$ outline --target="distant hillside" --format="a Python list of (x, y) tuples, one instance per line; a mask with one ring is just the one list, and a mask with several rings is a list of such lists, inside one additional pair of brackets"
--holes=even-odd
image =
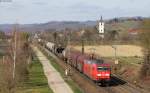
[[(56, 29), (57, 31), (62, 30), (64, 30), (66, 28), (77, 30), (77, 29), (82, 28), (86, 26), (95, 26), (97, 22), (95, 21), (78, 22), (72, 21), (67, 21), (69, 22), (65, 21), (60, 22), (54, 21), (52, 22), (50, 22), (42, 24), (27, 24), (19, 25), (19, 28), (23, 31), (42, 31), (50, 29)], [(11, 31), (14, 25), (12, 24), (3, 24), (1, 25), (0, 26), (0, 30), (4, 31), (8, 32), (6, 31)]]
[(110, 31), (108, 30), (114, 30), (127, 31), (130, 29), (138, 29), (140, 25), (141, 21), (125, 21), (116, 23), (106, 24), (106, 30)]
[[(88, 26), (92, 27), (97, 25), (97, 21), (87, 21), (83, 22), (75, 21), (60, 21), (62, 22), (57, 21), (53, 21), (51, 22), (40, 24), (25, 24), (19, 25), (20, 30), (23, 31), (28, 31), (32, 32), (37, 31), (44, 31), (49, 29), (53, 29), (57, 31), (64, 30), (66, 28), (68, 28), (74, 30), (78, 30), (79, 28), (88, 27), (86, 26), (90, 27)], [(106, 30), (120, 29), (123, 30), (121, 29), (125, 30), (130, 28), (134, 28), (138, 27), (139, 23), (142, 19), (143, 18), (134, 19), (136, 18), (114, 18), (116, 19), (106, 20), (105, 19), (106, 27), (105, 25)], [(4, 31), (8, 32), (6, 31), (11, 31), (14, 25), (12, 24), (3, 24), (1, 25), (0, 26), (0, 30)]]
[(4, 24), (0, 25), (0, 31), (5, 31), (6, 32), (12, 30), (13, 25), (9, 24)]

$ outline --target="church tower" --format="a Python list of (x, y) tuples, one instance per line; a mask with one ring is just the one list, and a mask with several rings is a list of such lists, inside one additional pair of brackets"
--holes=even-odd
[(99, 34), (104, 34), (104, 22), (102, 18), (102, 15), (101, 18), (99, 22)]
[(105, 34), (104, 27), (104, 22), (102, 18), (102, 15), (98, 25), (99, 34), (103, 39), (104, 37), (104, 32)]

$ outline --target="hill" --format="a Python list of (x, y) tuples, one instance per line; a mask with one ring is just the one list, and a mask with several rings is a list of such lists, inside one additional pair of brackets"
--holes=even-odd
[[(19, 27), (21, 30), (22, 31), (33, 31), (31, 32), (38, 31), (43, 31), (51, 29), (52, 31), (52, 29), (56, 31), (65, 30), (63, 29), (68, 28), (73, 30), (77, 30), (84, 27), (92, 27), (96, 26), (98, 21), (86, 21), (82, 22), (78, 21), (52, 21), (50, 22), (38, 24), (20, 24)], [(106, 30), (119, 29), (123, 30), (126, 29), (130, 28), (134, 28), (138, 27), (139, 23), (142, 19), (136, 19), (135, 21), (135, 18), (118, 18), (116, 19), (104, 20), (106, 25)], [(0, 24), (0, 30), (7, 32), (12, 30), (12, 29), (14, 25), (15, 24)]]

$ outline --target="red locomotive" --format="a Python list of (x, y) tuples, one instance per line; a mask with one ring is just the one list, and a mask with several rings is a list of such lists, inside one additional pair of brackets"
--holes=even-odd
[(69, 64), (71, 65), (81, 72), (87, 76), (92, 80), (96, 82), (100, 82), (102, 83), (106, 81), (109, 82), (109, 81), (111, 77), (111, 72), (110, 65), (105, 63), (104, 62), (104, 61), (100, 59), (92, 58), (94, 57), (87, 54), (82, 54), (81, 52), (77, 51), (69, 51), (71, 52), (65, 51), (64, 55), (65, 59), (68, 59), (69, 60)]

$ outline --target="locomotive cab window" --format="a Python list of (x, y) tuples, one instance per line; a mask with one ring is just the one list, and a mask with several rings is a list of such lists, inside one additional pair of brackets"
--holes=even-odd
[(99, 59), (97, 60), (96, 61), (97, 64), (101, 64), (105, 62), (104, 61)]
[(97, 67), (98, 71), (107, 71), (111, 69), (107, 67), (98, 67), (98, 69)]

